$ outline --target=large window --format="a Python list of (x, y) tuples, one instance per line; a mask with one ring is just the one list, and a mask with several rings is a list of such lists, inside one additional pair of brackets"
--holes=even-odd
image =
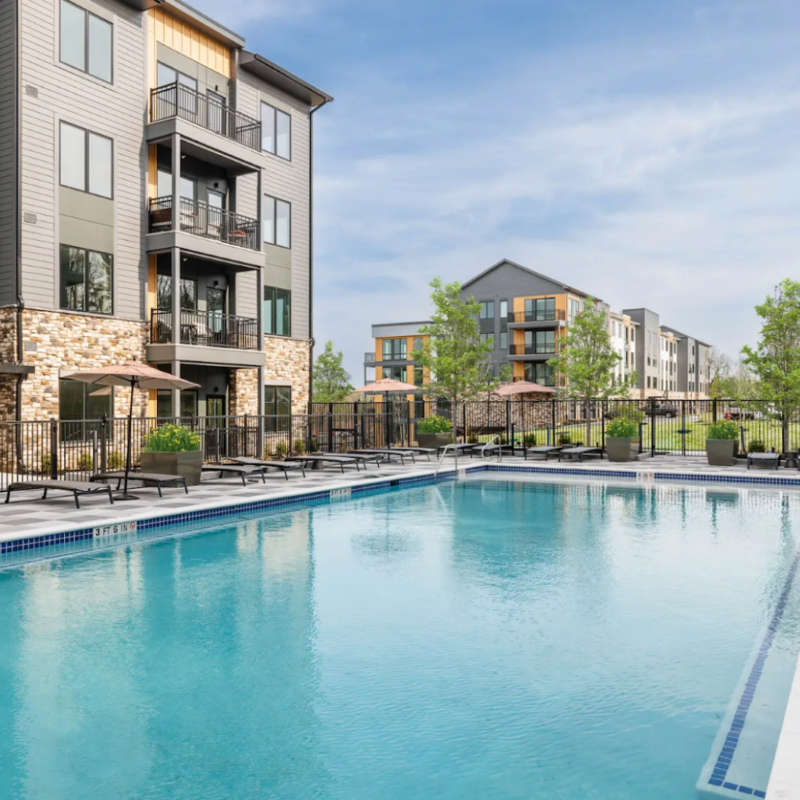
[[(158, 310), (171, 311), (173, 298), (172, 293), (172, 276), (164, 274), (157, 274), (157, 306)], [(181, 309), (188, 310), (195, 310), (197, 307), (197, 281), (191, 279), (181, 278)]]
[(291, 248), (291, 206), (288, 202), (265, 195), (263, 199), (262, 215), (263, 219), (263, 239), (265, 243), (271, 244), (287, 248)]
[(500, 300), (500, 318), (505, 320), (508, 316), (508, 300)]
[(556, 382), (555, 369), (550, 365), (546, 363), (525, 363), (524, 376), (526, 380), (544, 386), (555, 386)]
[[(198, 113), (198, 102), (197, 98), (198, 86), (197, 80), (193, 77), (183, 73), (161, 62), (157, 62), (157, 87), (163, 87), (178, 84), (178, 100), (181, 110), (193, 115)], [(174, 92), (168, 92), (161, 96), (160, 102), (175, 103)]]
[(479, 319), (494, 319), (494, 301), (488, 301), (486, 302), (481, 302), (480, 306)]
[(85, 424), (91, 420), (101, 420), (104, 416), (110, 419), (113, 415), (113, 389), (98, 395), (98, 387), (62, 378), (59, 382), (59, 416), (62, 441), (83, 441), (91, 437), (93, 430), (97, 430), (99, 435), (101, 426)]
[(62, 244), (60, 258), (61, 308), (109, 315), (113, 313), (113, 259), (111, 255), (69, 246)]
[(66, 0), (61, 0), (60, 29), (60, 58), (61, 62), (108, 82), (112, 82), (112, 24)]
[(489, 333), (479, 333), (479, 337), (481, 344), (490, 343), (494, 348), (494, 338), (493, 334)]
[(281, 336), (291, 336), (291, 291), (269, 287), (264, 287), (263, 321), (265, 334)]
[(525, 331), (525, 348), (527, 353), (544, 354), (548, 354), (555, 353), (555, 331)]
[(399, 339), (384, 339), (382, 345), (382, 350), (383, 360), (407, 360), (407, 338), (401, 338)]
[(287, 160), (291, 159), (291, 119), (290, 115), (262, 101), (261, 108), (262, 138), (262, 150), (276, 155)]
[(500, 350), (504, 351), (508, 349), (508, 335), (507, 331), (501, 331), (500, 336)]
[(556, 316), (555, 301), (554, 297), (547, 298), (527, 299), (524, 302), (525, 318), (529, 321), (544, 321), (555, 320)]
[(407, 368), (404, 366), (395, 366), (391, 367), (382, 367), (382, 379), (388, 379), (395, 380), (403, 382), (407, 382)]
[(62, 186), (112, 199), (113, 169), (113, 143), (110, 138), (91, 132), (79, 127), (62, 122), (60, 126), (60, 182)]
[(264, 386), (264, 415), (289, 415), (291, 412), (291, 386)]

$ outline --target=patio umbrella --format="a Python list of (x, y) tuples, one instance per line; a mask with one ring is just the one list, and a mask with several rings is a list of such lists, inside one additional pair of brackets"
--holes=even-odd
[(399, 392), (408, 393), (416, 391), (418, 387), (407, 383), (392, 379), (386, 378), (376, 381), (354, 390), (360, 393), (376, 393)]
[[(121, 365), (112, 365), (97, 369), (64, 374), (62, 377), (101, 387), (119, 386), (130, 387), (130, 402), (127, 426), (127, 453), (123, 494), (114, 498), (119, 500), (138, 499), (135, 495), (128, 494), (128, 479), (131, 468), (131, 450), (134, 389), (181, 389), (197, 388), (198, 384), (176, 377), (155, 368), (134, 361)], [(91, 394), (100, 394), (105, 390), (101, 389)]]
[(553, 393), (556, 391), (553, 387), (549, 387), (526, 381), (518, 381), (511, 383), (507, 383), (494, 390), (494, 394), (502, 397), (533, 393)]

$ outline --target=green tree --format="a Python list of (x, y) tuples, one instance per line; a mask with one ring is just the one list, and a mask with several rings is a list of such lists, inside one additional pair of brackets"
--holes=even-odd
[(595, 304), (594, 298), (586, 297), (582, 311), (578, 313), (570, 324), (566, 337), (558, 340), (559, 353), (547, 362), (555, 370), (560, 388), (559, 393), (563, 398), (577, 401), (582, 404), (587, 421), (586, 444), (591, 445), (591, 416), (590, 411), (592, 402), (626, 396), (635, 379), (635, 375), (621, 381), (615, 381), (615, 369), (623, 358), (611, 348), (607, 314), (605, 308)]
[(714, 347), (710, 350), (708, 361), (710, 383), (709, 390), (709, 394), (712, 399), (717, 399), (731, 396), (726, 394), (726, 390), (730, 389), (733, 369), (731, 360), (728, 355), (718, 348)]
[(500, 381), (490, 375), (489, 359), (493, 346), (492, 341), (481, 341), (478, 319), (480, 305), (472, 296), (467, 300), (461, 299), (461, 285), (457, 282), (445, 285), (438, 277), (430, 284), (433, 290), (431, 298), (434, 308), (430, 324), (420, 327), (420, 334), (425, 338), (422, 349), (415, 350), (412, 355), (418, 366), (428, 370), (428, 381), (423, 388), (430, 396), (449, 400), (454, 411), (460, 401), (471, 399), (496, 387)]
[(774, 404), (782, 423), (782, 440), (784, 453), (789, 450), (789, 422), (792, 414), (800, 404), (800, 283), (787, 279), (776, 287), (774, 295), (766, 297), (765, 302), (755, 307), (755, 311), (763, 320), (759, 341), (754, 349), (746, 345), (742, 350), (743, 362), (759, 382), (761, 398)]
[(315, 361), (313, 376), (313, 402), (336, 402), (344, 400), (353, 390), (353, 386), (349, 383), (351, 375), (343, 368), (343, 355), (341, 351), (335, 354), (332, 341), (327, 341), (324, 350)]

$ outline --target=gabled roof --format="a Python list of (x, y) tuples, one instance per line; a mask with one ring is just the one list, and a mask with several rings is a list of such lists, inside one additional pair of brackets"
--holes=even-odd
[(577, 289), (562, 282), (532, 270), (508, 259), (503, 259), (482, 272), (462, 285), (462, 290), (494, 270), (502, 266), (507, 265), (511, 266), (537, 277), (551, 282), (561, 287), (566, 291), (585, 297), (592, 296), (595, 300), (602, 301), (598, 297)]
[(240, 67), (306, 103), (311, 107), (320, 106), (333, 101), (332, 97), (262, 56), (246, 50), (242, 50), (239, 63)]

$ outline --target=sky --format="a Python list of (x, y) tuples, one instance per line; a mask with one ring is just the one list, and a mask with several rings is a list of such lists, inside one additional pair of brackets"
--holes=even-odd
[(714, 344), (732, 356), (757, 337), (760, 322), (752, 309), (785, 277), (800, 279), (800, 9), (796, 0), (658, 0), (275, 0), (195, 0), (194, 4), (247, 38), (247, 45), (335, 97), (334, 103), (315, 114), (315, 254), (314, 333), (317, 355), (329, 339), (342, 352), (355, 386), (362, 382), (364, 352), (372, 350), (371, 324), (427, 318), (431, 278), (465, 282), (504, 257), (602, 298), (616, 310), (645, 306), (659, 313), (662, 323)]

